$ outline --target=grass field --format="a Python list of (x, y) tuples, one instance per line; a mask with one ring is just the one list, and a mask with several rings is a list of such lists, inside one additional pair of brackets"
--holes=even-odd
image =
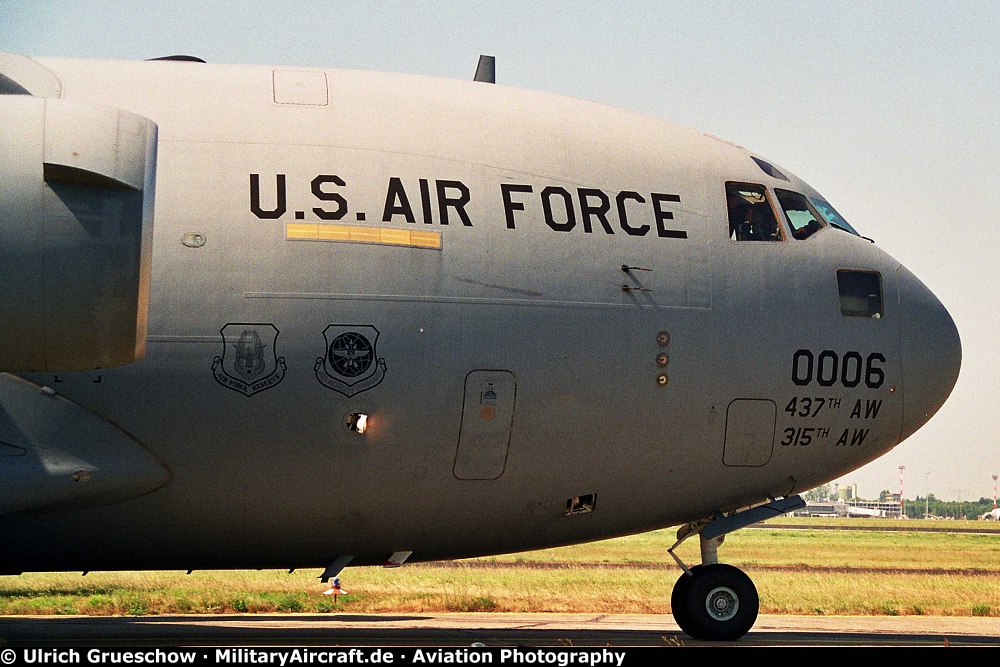
[[(374, 567), (347, 568), (340, 577), (349, 594), (334, 601), (317, 578), (319, 571), (268, 571), (104, 573), (38, 573), (0, 578), (0, 614), (140, 615), (194, 613), (504, 611), (517, 612), (668, 613), (671, 588), (680, 572), (666, 550), (674, 543), (674, 529), (584, 545), (448, 563), (411, 564), (394, 570)], [(720, 550), (721, 560), (742, 568), (754, 579), (761, 597), (761, 614), (1000, 616), (1000, 525), (983, 522), (961, 522), (788, 519), (730, 534)], [(697, 539), (691, 539), (677, 551), (689, 565), (699, 562)]]

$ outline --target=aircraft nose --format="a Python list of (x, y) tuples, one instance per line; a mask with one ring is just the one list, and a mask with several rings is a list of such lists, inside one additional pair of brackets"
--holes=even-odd
[(904, 394), (901, 441), (916, 431), (933, 416), (949, 396), (957, 380), (961, 364), (961, 344), (957, 328), (949, 313), (933, 293), (904, 266), (897, 270), (901, 316), (900, 320), (901, 356)]

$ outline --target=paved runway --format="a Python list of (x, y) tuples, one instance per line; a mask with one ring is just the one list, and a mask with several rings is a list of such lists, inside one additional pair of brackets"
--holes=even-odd
[(358, 615), (336, 614), (116, 617), (0, 617), (0, 645), (62, 647), (237, 646), (468, 646), (478, 642), (495, 647), (614, 646), (988, 646), (1000, 647), (1000, 618), (934, 617), (917, 616), (873, 617), (761, 616), (750, 633), (737, 642), (699, 642), (682, 633), (669, 615), (508, 614), (411, 613)]

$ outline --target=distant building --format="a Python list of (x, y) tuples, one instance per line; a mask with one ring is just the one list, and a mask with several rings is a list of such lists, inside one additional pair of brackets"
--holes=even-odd
[(898, 494), (889, 494), (896, 499), (887, 498), (885, 502), (875, 501), (863, 501), (857, 500), (850, 503), (856, 516), (870, 516), (888, 518), (903, 518), (901, 512), (901, 507), (898, 498)]
[(846, 502), (858, 499), (857, 489), (857, 485), (836, 485), (835, 489), (835, 493), (838, 499), (842, 502)]
[(819, 502), (809, 501), (805, 506), (794, 512), (794, 516), (824, 517), (835, 518), (844, 517), (867, 518), (900, 518), (900, 506), (897, 502), (860, 501), (855, 500), (851, 502), (841, 502), (837, 501)]
[(846, 504), (839, 502), (808, 501), (805, 507), (801, 508), (794, 513), (795, 516), (824, 517), (846, 517), (848, 514)]

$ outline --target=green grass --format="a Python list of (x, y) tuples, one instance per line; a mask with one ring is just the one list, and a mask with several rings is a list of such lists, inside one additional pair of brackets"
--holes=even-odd
[[(666, 550), (676, 541), (672, 529), (584, 545), (441, 564), (412, 564), (394, 570), (375, 567), (347, 568), (340, 576), (349, 594), (333, 599), (322, 592), (328, 588), (317, 580), (320, 571), (234, 571), (89, 573), (36, 573), (0, 578), (0, 615), (65, 614), (136, 616), (165, 614), (438, 612), (495, 612), (668, 613), (671, 588), (679, 572)], [(818, 520), (784, 519), (728, 535), (720, 551), (721, 560), (743, 568), (755, 581), (761, 596), (761, 613), (833, 615), (935, 615), (1000, 617), (1000, 531), (984, 535), (961, 532), (888, 532), (877, 529), (894, 523), (852, 519), (842, 528), (870, 527), (866, 530), (802, 529)], [(898, 522), (907, 527), (953, 525), (964, 528), (997, 528), (984, 522), (908, 522)], [(697, 539), (690, 539), (676, 551), (690, 565), (700, 561)], [(822, 527), (837, 525), (823, 520)]]

